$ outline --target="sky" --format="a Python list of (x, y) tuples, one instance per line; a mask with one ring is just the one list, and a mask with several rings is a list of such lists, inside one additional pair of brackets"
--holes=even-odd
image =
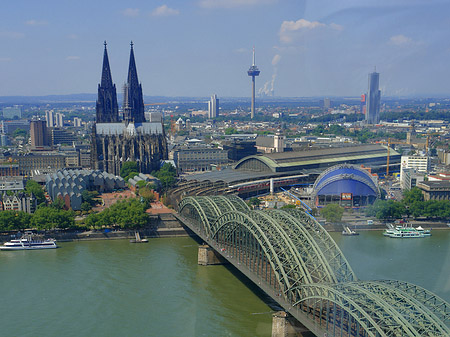
[(421, 96), (450, 95), (450, 1), (418, 0), (174, 0), (167, 1), (131, 0), (126, 1), (94, 0), (63, 1), (59, 0), (17, 0), (2, 2), (0, 13), (0, 96), (96, 93), (101, 74), (104, 39), (107, 43), (113, 80), (120, 91), (125, 80), (128, 68), (130, 41), (133, 41), (139, 78), (146, 96), (189, 96), (206, 97), (214, 93), (221, 97), (245, 97), (251, 94), (251, 81), (246, 73), (252, 62), (252, 46), (256, 51), (256, 64), (262, 72), (256, 81), (257, 91), (269, 93), (273, 87), (274, 95), (287, 97), (336, 96), (358, 96), (367, 91), (368, 74), (376, 69), (380, 74), (380, 86), (383, 96)]

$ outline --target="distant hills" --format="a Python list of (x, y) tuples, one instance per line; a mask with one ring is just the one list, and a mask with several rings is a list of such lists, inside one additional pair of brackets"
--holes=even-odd
[[(80, 93), (78, 94), (56, 95), (34, 96), (0, 96), (0, 105), (27, 104), (61, 104), (80, 103), (95, 104), (97, 97), (97, 93)], [(206, 103), (211, 97), (185, 97), (179, 96), (175, 97), (163, 96), (144, 96), (144, 103)], [(258, 97), (257, 100), (264, 102), (316, 102), (321, 101), (326, 97), (269, 97)], [(438, 100), (450, 101), (447, 97), (436, 96), (398, 97), (392, 97), (384, 96), (381, 101), (411, 101), (430, 102)], [(250, 102), (250, 97), (219, 97), (221, 102)], [(346, 101), (359, 101), (360, 97), (340, 97), (326, 96), (336, 103)], [(119, 104), (123, 101), (123, 93), (117, 93)]]

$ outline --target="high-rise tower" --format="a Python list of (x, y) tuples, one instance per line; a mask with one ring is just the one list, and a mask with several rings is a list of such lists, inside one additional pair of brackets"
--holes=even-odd
[(127, 82), (124, 89), (124, 118), (127, 123), (132, 122), (137, 123), (141, 123), (145, 122), (144, 107), (143, 96), (142, 91), (142, 87), (138, 80), (137, 72), (134, 54), (133, 46), (133, 42), (131, 42), (130, 59), (129, 64), (128, 77)]
[(254, 117), (255, 99), (255, 77), (258, 76), (259, 76), (260, 72), (255, 63), (255, 49), (253, 46), (253, 63), (251, 67), (249, 68), (248, 72), (248, 76), (251, 76), (252, 78), (252, 92), (251, 111), (251, 119), (255, 118)]
[(213, 94), (211, 97), (210, 101), (208, 103), (208, 118), (211, 119), (216, 118), (218, 115), (219, 103), (219, 99), (218, 99), (216, 94)]
[(118, 107), (116, 91), (116, 86), (113, 84), (112, 79), (109, 62), (107, 50), (106, 45), (107, 47), (106, 40), (104, 43), (104, 52), (102, 72), (101, 82), (98, 86), (98, 99), (96, 105), (96, 123), (111, 123), (119, 121), (118, 112)]
[(379, 123), (380, 119), (380, 108), (381, 92), (379, 89), (379, 74), (375, 71), (369, 74), (368, 81), (368, 93), (366, 97), (366, 113), (365, 120), (367, 124), (375, 124)]

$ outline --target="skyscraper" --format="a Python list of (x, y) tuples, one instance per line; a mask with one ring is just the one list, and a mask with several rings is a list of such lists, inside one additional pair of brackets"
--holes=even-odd
[(46, 121), (42, 120), (32, 120), (30, 123), (30, 129), (31, 147), (34, 149), (49, 146)]
[(49, 110), (45, 112), (46, 116), (46, 126), (49, 127), (54, 127), (54, 114), (53, 110)]
[(366, 113), (365, 120), (367, 124), (375, 124), (379, 123), (380, 119), (380, 106), (381, 92), (379, 89), (379, 73), (375, 72), (369, 74), (368, 81), (368, 92), (366, 98)]
[(64, 114), (59, 112), (55, 114), (55, 126), (58, 127), (63, 127), (64, 125)]
[(218, 99), (216, 94), (213, 94), (211, 97), (210, 101), (208, 103), (208, 118), (211, 119), (216, 118), (218, 115), (219, 103), (219, 99)]

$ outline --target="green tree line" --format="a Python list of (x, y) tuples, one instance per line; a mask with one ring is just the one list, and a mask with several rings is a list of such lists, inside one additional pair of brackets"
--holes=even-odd
[(403, 192), (404, 197), (402, 201), (386, 200), (378, 200), (366, 209), (366, 215), (380, 219), (396, 219), (410, 216), (414, 218), (424, 217), (429, 218), (444, 219), (450, 217), (450, 200), (432, 200), (424, 201), (422, 192), (419, 188), (415, 187), (408, 191)]
[(99, 213), (90, 214), (85, 220), (85, 226), (92, 228), (117, 227), (124, 229), (145, 227), (149, 222), (149, 215), (145, 212), (147, 208), (147, 204), (141, 202), (137, 199), (129, 199), (131, 200), (117, 202), (115, 204)]
[(34, 214), (29, 214), (25, 212), (8, 210), (0, 212), (0, 231), (14, 231), (32, 228), (39, 230), (48, 230), (56, 228), (67, 229), (75, 226), (74, 215), (74, 211), (68, 211), (55, 207), (47, 207), (43, 206), (38, 208)]

